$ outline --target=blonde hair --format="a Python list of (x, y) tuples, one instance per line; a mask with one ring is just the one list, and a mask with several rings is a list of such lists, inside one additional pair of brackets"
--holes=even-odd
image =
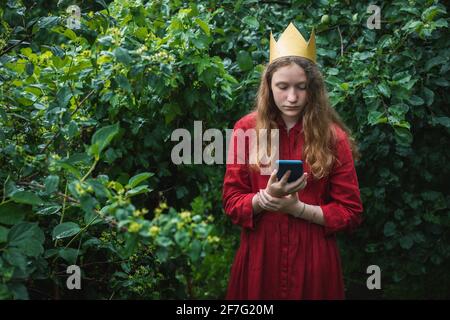
[[(270, 138), (271, 129), (278, 129), (277, 120), (281, 119), (279, 110), (275, 104), (271, 87), (271, 83), (273, 75), (280, 67), (287, 66), (295, 63), (303, 69), (307, 77), (307, 103), (300, 116), (302, 118), (303, 130), (305, 138), (303, 149), (303, 159), (310, 166), (312, 175), (317, 179), (327, 176), (330, 172), (335, 161), (336, 157), (333, 151), (336, 141), (336, 134), (333, 127), (333, 123), (337, 125), (347, 134), (354, 159), (359, 161), (360, 155), (356, 142), (351, 136), (351, 132), (341, 119), (335, 109), (330, 106), (328, 96), (322, 75), (316, 64), (305, 58), (294, 56), (288, 56), (276, 59), (266, 67), (262, 75), (258, 92), (256, 98), (254, 111), (256, 111), (256, 132), (258, 133), (260, 129), (266, 129)], [(252, 149), (253, 157), (257, 158), (256, 164), (249, 167), (259, 170), (261, 164), (260, 157), (257, 151)], [(270, 139), (267, 145), (268, 151), (273, 157), (273, 150), (270, 150)], [(259, 139), (259, 133), (256, 138)]]

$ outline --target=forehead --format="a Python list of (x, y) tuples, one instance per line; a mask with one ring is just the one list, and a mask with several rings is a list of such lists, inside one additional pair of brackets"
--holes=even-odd
[(273, 83), (282, 82), (294, 83), (301, 82), (306, 82), (307, 78), (303, 68), (294, 63), (289, 65), (281, 67), (274, 72), (272, 77), (272, 81)]

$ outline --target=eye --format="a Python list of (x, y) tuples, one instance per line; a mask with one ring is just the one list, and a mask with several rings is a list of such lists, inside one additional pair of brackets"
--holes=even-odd
[(298, 89), (302, 90), (306, 90), (306, 85), (301, 85), (297, 86)]
[(281, 90), (286, 90), (287, 88), (287, 86), (282, 85), (278, 85), (280, 86), (276, 86)]

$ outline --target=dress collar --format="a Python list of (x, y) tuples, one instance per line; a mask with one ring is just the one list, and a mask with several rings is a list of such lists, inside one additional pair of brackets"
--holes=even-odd
[[(296, 123), (289, 131), (292, 132), (290, 131), (298, 132), (298, 133), (302, 131), (303, 127), (303, 117), (300, 117), (298, 121)], [(279, 128), (283, 128), (287, 131), (287, 127), (284, 121), (281, 116), (278, 116), (276, 121), (279, 127)]]

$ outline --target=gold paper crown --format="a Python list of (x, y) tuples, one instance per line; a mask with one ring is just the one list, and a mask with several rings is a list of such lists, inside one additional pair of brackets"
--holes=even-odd
[(316, 61), (315, 33), (313, 28), (310, 38), (307, 43), (304, 38), (294, 25), (291, 22), (289, 25), (279, 38), (277, 43), (274, 38), (272, 32), (270, 36), (270, 58), (269, 63), (278, 58), (286, 56), (298, 56), (307, 58), (315, 63)]

